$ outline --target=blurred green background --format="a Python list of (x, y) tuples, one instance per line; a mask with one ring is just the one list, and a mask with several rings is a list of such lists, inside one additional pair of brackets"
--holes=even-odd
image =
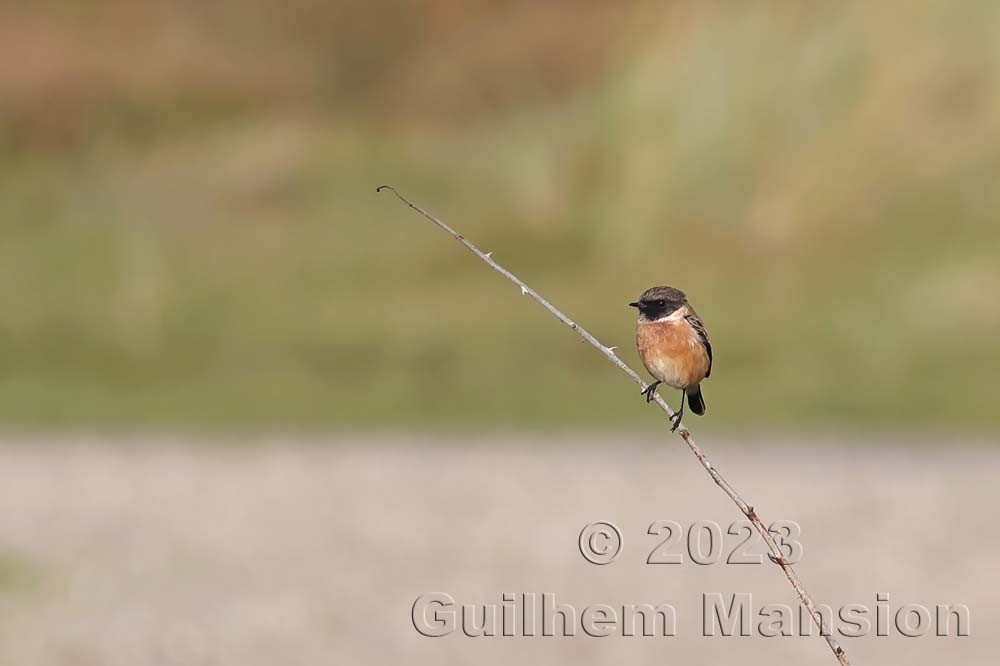
[(5, 6), (0, 29), (0, 425), (12, 428), (420, 429), (662, 427), (623, 375), (454, 242), (375, 187), (385, 181), (455, 226), (635, 365), (632, 311), (624, 305), (653, 283), (685, 288), (713, 335), (716, 369), (705, 387), (710, 428), (949, 428), (997, 430), (1000, 320), (1000, 4), (988, 1), (792, 3), (511, 1), (474, 0), (343, 2), (40, 0)]

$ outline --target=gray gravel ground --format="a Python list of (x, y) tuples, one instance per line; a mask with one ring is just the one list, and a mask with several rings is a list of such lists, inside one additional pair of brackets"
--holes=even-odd
[[(245, 446), (176, 440), (5, 441), (0, 448), (0, 664), (14, 666), (275, 665), (429, 663), (480, 664), (835, 664), (820, 637), (704, 637), (701, 595), (750, 593), (756, 610), (766, 603), (796, 604), (790, 587), (775, 564), (694, 564), (683, 543), (667, 549), (686, 560), (679, 564), (645, 564), (659, 539), (646, 533), (654, 520), (716, 521), (724, 532), (740, 515), (679, 441), (589, 437), (552, 440), (493, 437), (473, 440), (343, 438), (313, 443), (282, 439)], [(888, 593), (890, 636), (840, 639), (855, 664), (996, 664), (989, 636), (1000, 623), (1000, 530), (994, 523), (1000, 503), (1000, 447), (928, 440), (919, 443), (842, 441), (802, 444), (786, 437), (779, 446), (731, 439), (702, 441), (717, 465), (756, 506), (763, 519), (797, 521), (804, 549), (798, 571), (817, 600), (831, 605), (862, 604), (875, 613), (877, 593)], [(503, 593), (551, 593), (581, 614), (586, 606), (670, 603), (677, 614), (676, 637), (640, 637), (588, 637), (577, 620), (575, 637), (466, 637), (461, 631), (437, 639), (420, 636), (411, 622), (411, 609), (420, 594), (446, 592), (459, 604), (501, 604)], [(895, 612), (907, 603), (968, 605), (969, 637), (903, 637), (894, 626)], [(578, 539), (582, 526), (600, 519), (616, 523), (625, 541), (616, 562), (598, 567), (580, 556)], [(720, 544), (723, 561), (741, 539), (726, 535)]]

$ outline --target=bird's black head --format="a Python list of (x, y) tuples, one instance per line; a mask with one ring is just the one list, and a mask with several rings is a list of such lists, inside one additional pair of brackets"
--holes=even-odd
[(686, 295), (681, 290), (667, 286), (656, 286), (645, 291), (636, 302), (628, 303), (632, 307), (636, 307), (639, 311), (641, 320), (654, 321), (669, 315), (685, 305), (687, 301)]

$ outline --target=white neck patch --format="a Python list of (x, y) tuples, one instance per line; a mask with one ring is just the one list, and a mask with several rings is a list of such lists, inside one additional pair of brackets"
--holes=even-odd
[(644, 319), (640, 318), (639, 323), (674, 323), (679, 321), (685, 317), (688, 312), (687, 306), (682, 306), (670, 314), (662, 316), (655, 320)]
[(685, 308), (681, 307), (668, 315), (661, 317), (655, 320), (655, 322), (673, 322), (678, 321), (684, 317), (684, 312)]

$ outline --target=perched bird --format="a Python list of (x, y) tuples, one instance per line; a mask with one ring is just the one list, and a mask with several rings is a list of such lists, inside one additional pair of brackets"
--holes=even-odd
[(656, 381), (642, 392), (648, 402), (654, 399), (657, 387), (662, 383), (682, 391), (680, 409), (674, 414), (672, 432), (678, 429), (684, 412), (685, 399), (695, 414), (704, 415), (706, 409), (699, 382), (710, 376), (712, 365), (712, 349), (705, 326), (688, 302), (685, 293), (670, 286), (656, 286), (645, 291), (636, 302), (628, 305), (637, 308), (636, 343), (643, 364)]

